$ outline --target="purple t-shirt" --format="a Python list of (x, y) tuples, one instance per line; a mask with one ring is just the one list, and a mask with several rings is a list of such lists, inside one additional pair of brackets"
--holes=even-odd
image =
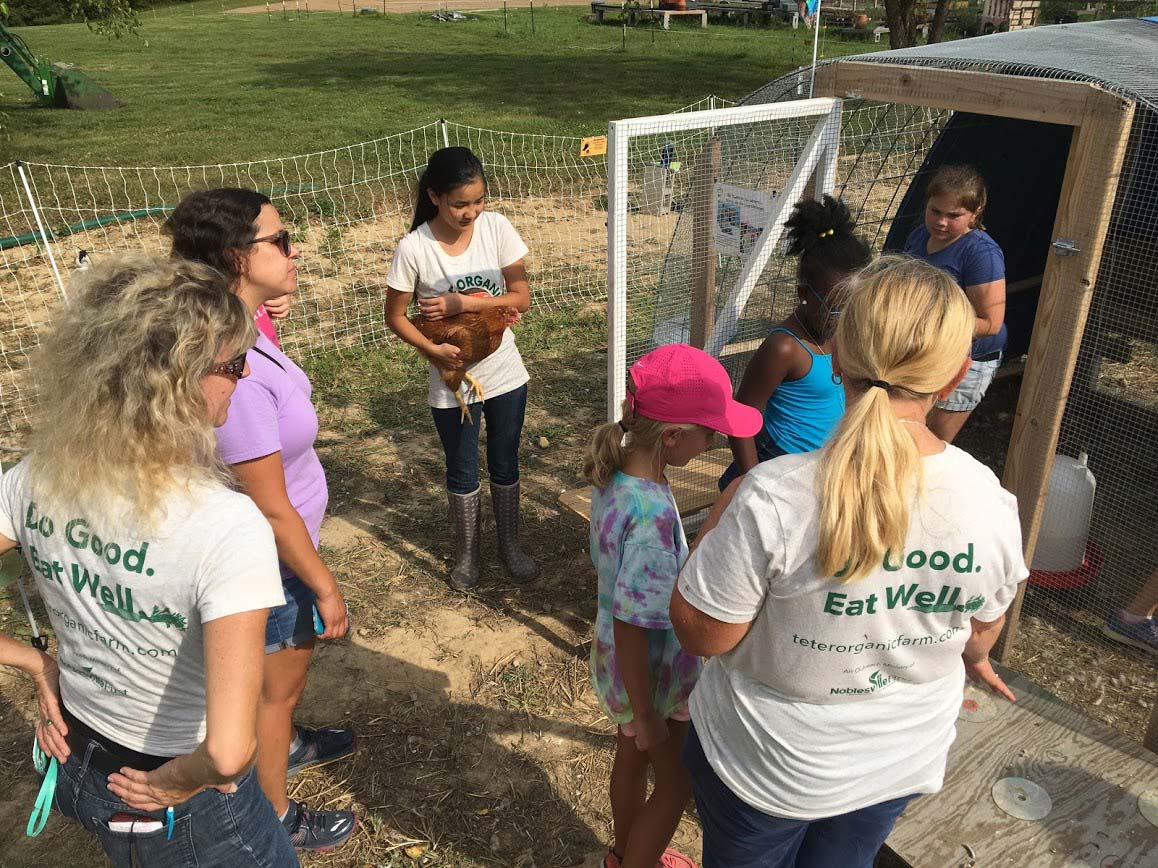
[[(930, 236), (927, 226), (921, 225), (912, 231), (906, 242), (904, 252), (924, 260), (946, 272), (963, 288), (988, 283), (1005, 278), (1005, 265), (1003, 253), (999, 245), (983, 230), (973, 229), (936, 253), (929, 253), (927, 247)], [(998, 334), (975, 337), (971, 350), (972, 359), (978, 359), (1004, 349), (1007, 342), (1008, 333), (1004, 321)]]
[[(328, 490), (324, 470), (314, 448), (319, 423), (311, 399), (311, 385), (306, 374), (262, 333), (248, 356), (250, 375), (239, 381), (231, 401), (226, 424), (216, 430), (219, 453), (226, 464), (234, 464), (280, 452), (289, 499), (305, 524), (316, 548), (328, 498)], [(282, 576), (292, 574), (282, 563)]]

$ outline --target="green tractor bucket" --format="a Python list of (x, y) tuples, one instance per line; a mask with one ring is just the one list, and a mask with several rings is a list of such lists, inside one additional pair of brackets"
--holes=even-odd
[(54, 84), (54, 102), (59, 107), (81, 110), (102, 110), (118, 108), (125, 105), (108, 91), (93, 81), (85, 74), (71, 65), (63, 63), (54, 63), (51, 68)]
[[(0, 60), (22, 79), (43, 105), (65, 108), (88, 110), (110, 109), (119, 107), (124, 104), (69, 63), (49, 63), (46, 58), (36, 56), (19, 35), (10, 31), (0, 20)], [(4, 1), (0, 0), (0, 12)]]

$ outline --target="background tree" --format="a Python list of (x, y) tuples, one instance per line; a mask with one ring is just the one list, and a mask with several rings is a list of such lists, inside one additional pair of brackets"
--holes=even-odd
[(82, 21), (92, 29), (103, 34), (116, 37), (135, 31), (139, 23), (136, 10), (148, 4), (148, 0), (9, 0), (6, 6), (0, 3), (0, 12), (8, 26), (20, 26), (63, 23), (74, 21)]
[(930, 24), (927, 43), (932, 44), (942, 41), (946, 21), (947, 13), (948, 0), (937, 0), (935, 10), (932, 18)]
[[(916, 29), (917, 25), (918, 6), (923, 12), (924, 0), (884, 0), (886, 23), (889, 28), (889, 36), (890, 48), (895, 49), (909, 47), (915, 45), (917, 41)], [(944, 0), (938, 0), (939, 4)]]

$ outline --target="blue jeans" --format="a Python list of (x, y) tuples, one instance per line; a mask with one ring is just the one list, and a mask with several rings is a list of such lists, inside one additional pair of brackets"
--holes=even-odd
[(112, 832), (108, 820), (115, 814), (124, 812), (165, 821), (164, 811), (146, 812), (131, 808), (107, 790), (107, 777), (88, 764), (96, 744), (90, 741), (85, 752), (74, 751), (59, 769), (54, 804), (64, 816), (79, 822), (86, 830), (96, 835), (114, 867), (124, 868), (299, 868), (299, 861), (285, 829), (260, 788), (253, 769), (238, 781), (237, 792), (226, 795), (212, 788), (174, 807), (174, 823), (171, 839), (166, 840), (166, 829), (144, 833)]
[[(760, 431), (756, 434), (754, 440), (757, 452), (758, 461), (762, 463), (787, 453), (775, 443), (765, 427), (761, 427)], [(733, 461), (718, 480), (718, 488), (722, 493), (732, 481), (740, 475), (737, 463)]]
[(685, 741), (683, 760), (691, 775), (695, 800), (703, 828), (703, 868), (871, 868), (877, 853), (890, 832), (897, 818), (914, 796), (907, 796), (834, 817), (811, 821), (779, 818), (760, 811), (738, 798), (716, 774), (705, 756), (693, 724)]
[(471, 422), (463, 422), (459, 407), (449, 409), (431, 408), (434, 422), (443, 446), (446, 460), (446, 485), (451, 492), (457, 494), (470, 494), (479, 487), (478, 450), (481, 417), (485, 417), (487, 433), (487, 462), (491, 482), (501, 485), (512, 485), (519, 480), (518, 453), (527, 400), (527, 386), (525, 384), (513, 391), (469, 405)]

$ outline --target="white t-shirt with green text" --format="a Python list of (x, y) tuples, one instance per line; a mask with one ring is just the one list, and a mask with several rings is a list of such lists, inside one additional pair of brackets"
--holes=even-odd
[(164, 504), (165, 514), (152, 529), (102, 527), (76, 511), (43, 508), (29, 479), (25, 460), (0, 478), (0, 535), (19, 542), (51, 621), (58, 648), (61, 695), (67, 708), (90, 727), (127, 748), (161, 757), (191, 753), (205, 737), (205, 679), (202, 624), (231, 615), (285, 604), (272, 528), (250, 498), (219, 485), (198, 484), (189, 495), (175, 492)]
[(964, 670), (961, 655), (970, 634), (970, 620), (993, 621), (1006, 611), (1028, 571), (1023, 560), (1016, 500), (984, 465), (950, 445), (942, 453), (924, 458), (925, 491), (912, 508), (904, 552), (890, 553), (870, 576), (849, 584), (816, 575), (819, 452), (785, 456), (761, 464), (748, 473), (719, 522), (690, 557), (678, 581), (682, 597), (705, 614), (728, 623), (753, 623), (736, 649), (710, 661), (691, 699), (693, 721), (713, 769), (742, 800), (770, 814), (804, 820), (833, 816), (905, 795), (939, 790), (962, 696)]
[[(453, 292), (469, 294), (484, 292), (496, 297), (507, 292), (502, 270), (525, 258), (529, 250), (507, 218), (495, 212), (483, 211), (473, 224), (473, 233), (466, 251), (456, 256), (447, 254), (426, 223), (404, 236), (398, 243), (386, 280), (388, 287), (400, 292), (417, 293), (418, 298), (430, 298)], [(516, 345), (512, 331), (507, 328), (498, 349), (487, 357), (466, 369), (480, 385), (486, 398), (497, 397), (517, 389), (530, 380)], [(428, 401), (432, 408), (454, 408), (458, 406), (453, 394), (440, 377), (438, 367), (430, 363)], [(478, 400), (465, 381), (459, 388), (465, 400)]]

